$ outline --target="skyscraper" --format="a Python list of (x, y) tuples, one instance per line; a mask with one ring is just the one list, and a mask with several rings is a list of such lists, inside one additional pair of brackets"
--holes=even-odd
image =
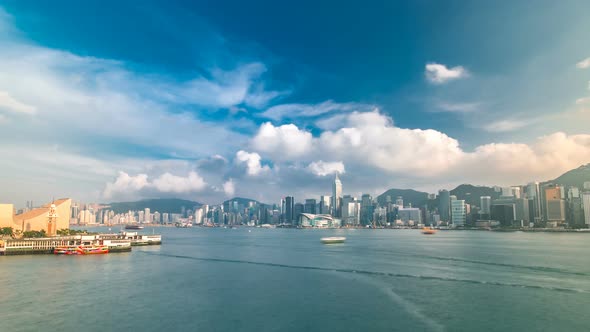
[(484, 196), (480, 197), (480, 218), (485, 220), (490, 219), (491, 215), (491, 197), (489, 196)]
[(364, 225), (368, 225), (372, 223), (373, 216), (374, 210), (373, 201), (371, 195), (367, 194), (363, 194), (361, 200), (361, 224)]
[(550, 186), (545, 189), (545, 207), (546, 211), (545, 214), (547, 222), (555, 223), (553, 226), (565, 222), (565, 205), (562, 199), (562, 189), (558, 186)]
[(330, 214), (331, 208), (331, 203), (330, 205), (331, 197), (329, 196), (321, 196), (319, 204), (319, 213), (322, 214)]
[(316, 214), (316, 200), (314, 199), (307, 199), (305, 200), (304, 211), (305, 213)]
[(446, 222), (450, 221), (450, 195), (449, 191), (445, 190), (440, 190), (439, 193), (439, 210), (440, 220), (444, 222)]
[(529, 204), (531, 208), (532, 214), (530, 217), (531, 221), (538, 223), (542, 221), (541, 197), (540, 193), (539, 182), (532, 182), (527, 185), (526, 194), (526, 198), (529, 199)]
[(333, 185), (332, 196), (332, 208), (333, 210), (332, 215), (335, 217), (341, 217), (341, 207), (342, 187), (342, 183), (339, 178), (338, 173), (336, 173)]
[(292, 196), (289, 196), (285, 197), (285, 208), (284, 215), (285, 213), (285, 218), (284, 222), (288, 224), (293, 224), (294, 222), (295, 215), (294, 206), (294, 199)]
[(450, 196), (451, 210), (451, 217), (452, 223), (454, 227), (463, 226), (465, 225), (466, 217), (466, 212), (465, 201), (463, 200), (457, 200), (456, 196), (452, 195), (454, 196)]

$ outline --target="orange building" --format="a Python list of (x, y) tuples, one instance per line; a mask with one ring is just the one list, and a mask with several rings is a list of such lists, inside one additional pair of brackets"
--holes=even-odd
[(63, 198), (47, 204), (39, 208), (17, 215), (14, 214), (14, 208), (12, 204), (0, 204), (0, 227), (11, 227), (15, 230), (26, 231), (39, 231), (43, 230), (49, 235), (55, 235), (57, 230), (64, 229), (69, 229), (69, 222), (71, 211), (71, 199), (67, 198)]

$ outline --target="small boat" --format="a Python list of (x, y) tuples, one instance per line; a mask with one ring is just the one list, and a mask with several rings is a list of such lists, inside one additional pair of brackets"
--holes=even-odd
[(144, 228), (143, 226), (137, 225), (127, 225), (126, 224), (125, 229), (134, 230), (140, 230)]
[(423, 227), (425, 228), (422, 228), (422, 233), (426, 235), (432, 235), (436, 233), (436, 230), (432, 228), (427, 227)]
[(321, 242), (325, 244), (332, 244), (343, 243), (346, 239), (346, 237), (323, 237), (325, 238), (321, 238)]

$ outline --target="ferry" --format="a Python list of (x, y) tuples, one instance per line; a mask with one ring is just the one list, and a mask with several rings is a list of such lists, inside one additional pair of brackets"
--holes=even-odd
[(72, 246), (56, 247), (54, 250), (54, 254), (59, 255), (61, 254), (66, 255), (87, 255), (104, 254), (108, 254), (109, 250), (108, 246), (100, 245), (98, 246)]
[(132, 230), (139, 230), (144, 229), (144, 227), (140, 225), (127, 225), (126, 224), (125, 229)]
[(422, 228), (422, 234), (428, 235), (432, 235), (436, 233), (436, 230), (432, 228), (427, 227), (423, 227), (425, 228)]
[(343, 243), (346, 239), (346, 237), (324, 237), (320, 239), (323, 244), (332, 244)]

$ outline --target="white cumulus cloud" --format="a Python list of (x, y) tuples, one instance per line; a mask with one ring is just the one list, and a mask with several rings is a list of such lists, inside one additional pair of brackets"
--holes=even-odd
[(230, 179), (223, 183), (223, 190), (226, 196), (230, 197), (234, 195), (235, 193), (235, 184), (233, 180), (233, 179), (230, 178)]
[(343, 162), (325, 162), (321, 160), (315, 161), (310, 163), (307, 168), (309, 171), (318, 176), (325, 176), (336, 173), (343, 174), (345, 173), (345, 167)]
[(425, 67), (425, 74), (428, 81), (434, 84), (443, 84), (449, 81), (467, 77), (469, 76), (469, 73), (464, 67), (460, 66), (449, 68), (442, 64), (434, 63), (428, 63)]
[(236, 153), (236, 162), (239, 164), (245, 164), (247, 169), (247, 174), (253, 176), (259, 175), (263, 172), (269, 171), (270, 169), (268, 165), (261, 165), (261, 156), (257, 153), (249, 153), (245, 151), (241, 150)]
[(104, 199), (109, 199), (116, 195), (120, 195), (130, 197), (144, 190), (151, 190), (157, 193), (188, 193), (201, 191), (207, 187), (207, 183), (194, 171), (190, 172), (186, 177), (174, 175), (167, 172), (163, 173), (151, 182), (148, 175), (142, 173), (135, 176), (131, 176), (127, 173), (121, 171), (114, 182), (107, 183), (103, 195)]
[(276, 127), (269, 122), (261, 125), (257, 133), (251, 141), (253, 148), (258, 151), (270, 154), (277, 160), (288, 159), (301, 156), (309, 152), (312, 146), (312, 142), (313, 138), (311, 133), (300, 129), (294, 124), (283, 125)]
[(590, 68), (590, 57), (587, 58), (581, 61), (576, 64), (576, 67), (580, 69), (585, 69)]

